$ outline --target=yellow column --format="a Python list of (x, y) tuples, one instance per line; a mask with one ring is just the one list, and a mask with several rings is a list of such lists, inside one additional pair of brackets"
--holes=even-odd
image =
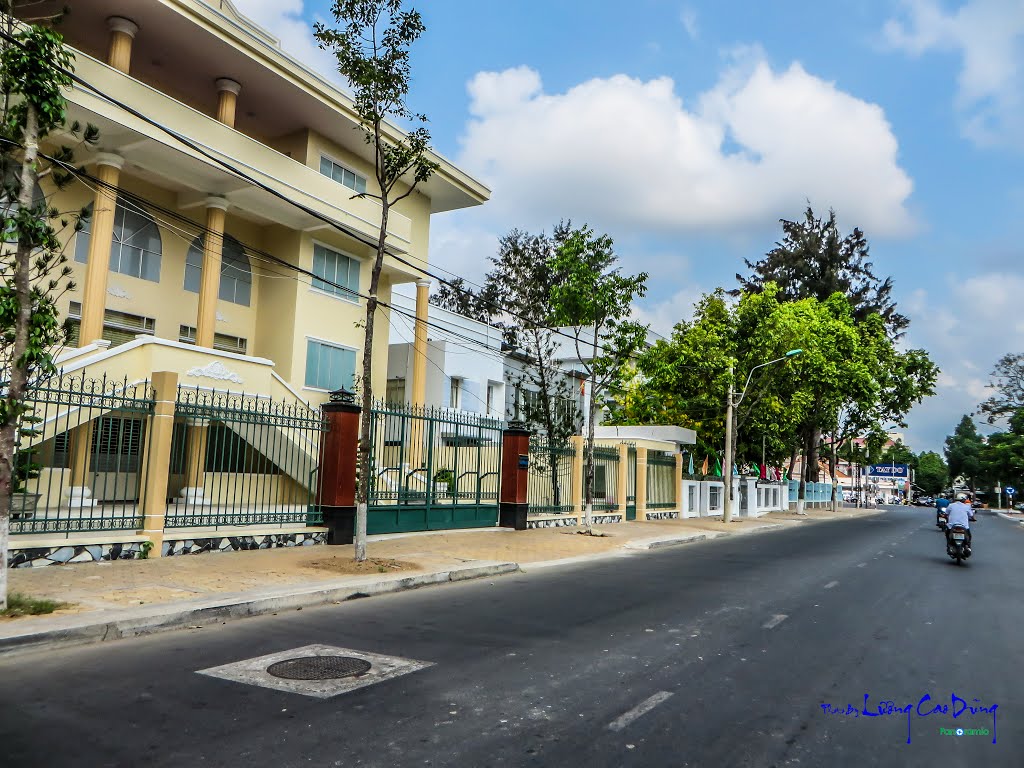
[(97, 164), (96, 175), (100, 182), (95, 194), (90, 229), (89, 251), (83, 290), (82, 315), (79, 338), (80, 347), (102, 338), (108, 275), (119, 177), (124, 161), (119, 155), (101, 152), (96, 158)]
[(197, 320), (196, 346), (213, 348), (216, 323), (216, 316), (221, 270), (224, 228), (228, 203), (223, 197), (211, 196), (206, 199), (206, 230), (204, 240), (204, 252)]
[[(412, 369), (412, 390), (410, 400), (412, 406), (421, 408), (426, 406), (426, 373), (428, 349), (427, 325), (429, 312), (429, 280), (417, 281), (416, 302), (416, 318), (414, 326), (414, 336)], [(413, 418), (409, 435), (409, 455), (408, 462), (411, 469), (422, 465), (424, 452), (423, 439), (423, 422)]]
[(683, 493), (684, 489), (683, 482), (683, 457), (681, 453), (675, 453), (675, 473), (674, 477), (676, 510), (678, 510), (680, 519), (683, 519)]
[(628, 479), (628, 458), (629, 446), (623, 442), (618, 445), (618, 459), (617, 486), (616, 493), (619, 500), (618, 507), (619, 514), (621, 514), (622, 522), (626, 522), (627, 507)]
[(648, 490), (647, 485), (647, 461), (648, 449), (644, 447), (638, 447), (636, 450), (636, 475), (635, 498), (638, 521), (646, 521), (646, 514)]
[(209, 430), (208, 424), (197, 421), (189, 423), (189, 429), (187, 434), (186, 471), (186, 489), (200, 490), (204, 487), (205, 465), (208, 444)]
[(153, 545), (149, 557), (161, 557), (166, 510), (167, 492), (178, 376), (176, 372), (156, 372), (151, 376), (155, 394), (155, 405), (150, 427), (149, 443), (145, 449), (142, 477), (143, 481), (142, 504), (143, 527), (139, 534), (147, 537)]
[(216, 82), (218, 97), (217, 120), (230, 127), (234, 127), (236, 115), (237, 99), (242, 86), (236, 81), (228, 78), (218, 78)]
[(573, 448), (571, 496), (571, 502), (577, 514), (579, 524), (583, 525), (584, 509), (584, 457), (585, 439), (581, 436), (572, 436), (570, 440)]
[(412, 394), (411, 403), (415, 406), (424, 406), (426, 401), (426, 396), (427, 338), (427, 330), (430, 280), (425, 280), (417, 281), (416, 302), (416, 316), (414, 338), (414, 348), (412, 382)]
[(130, 68), (133, 41), (139, 27), (130, 20), (122, 17), (113, 16), (107, 19), (107, 23), (110, 35), (107, 64), (127, 74)]

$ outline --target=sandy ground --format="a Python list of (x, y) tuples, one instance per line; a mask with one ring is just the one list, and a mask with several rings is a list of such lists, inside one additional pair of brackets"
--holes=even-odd
[[(632, 541), (708, 531), (742, 534), (780, 522), (788, 524), (875, 514), (873, 510), (845, 509), (838, 515), (815, 509), (806, 516), (773, 513), (755, 520), (742, 520), (726, 523), (714, 518), (633, 522), (595, 527), (607, 535), (600, 537), (580, 535), (577, 528), (547, 528), (519, 532), (501, 529), (394, 535), (369, 542), (370, 562), (354, 564), (352, 546), (315, 546), (241, 552), (211, 553), (145, 560), (130, 560), (11, 570), (9, 589), (36, 598), (48, 598), (70, 604), (53, 615), (171, 602), (292, 585), (311, 586), (350, 577), (356, 579), (387, 573), (413, 573), (444, 570), (458, 564), (477, 562), (515, 562), (524, 564), (602, 554), (622, 547)], [(21, 621), (26, 618), (0, 620)]]

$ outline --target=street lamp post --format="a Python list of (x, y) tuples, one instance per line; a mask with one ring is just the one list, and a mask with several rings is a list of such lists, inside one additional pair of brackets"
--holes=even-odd
[(730, 362), (726, 409), (726, 445), (725, 445), (723, 474), (725, 489), (724, 497), (725, 505), (723, 516), (723, 521), (727, 523), (732, 521), (733, 489), (733, 437), (736, 427), (734, 423), (735, 417), (735, 409), (741, 404), (745, 397), (755, 371), (766, 366), (786, 360), (802, 353), (803, 349), (794, 349), (789, 351), (783, 356), (753, 367), (749, 373), (742, 391), (736, 393), (733, 389), (734, 363)]

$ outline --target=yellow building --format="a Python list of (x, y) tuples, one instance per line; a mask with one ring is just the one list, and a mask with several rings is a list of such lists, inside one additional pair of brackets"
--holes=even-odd
[[(364, 295), (369, 283), (380, 212), (377, 201), (352, 196), (375, 190), (372, 150), (364, 141), (351, 99), (339, 88), (290, 57), (274, 37), (239, 14), (228, 0), (108, 0), (78, 3), (59, 28), (75, 55), (76, 85), (68, 92), (69, 120), (99, 127), (99, 145), (78, 148), (76, 159), (89, 173), (52, 197), (61, 211), (91, 206), (90, 224), (67, 244), (76, 288), (62, 297), (59, 309), (68, 319), (71, 340), (57, 361), (64, 372), (136, 384), (162, 372), (177, 372), (177, 384), (210, 391), (233, 390), (278, 401), (319, 405), (337, 387), (351, 388), (362, 363)], [(482, 204), (490, 190), (438, 156), (439, 170), (390, 213), (387, 242), (392, 254), (385, 261), (379, 297), (387, 303), (393, 285), (423, 280), (423, 273), (403, 262), (426, 268), (431, 214)], [(94, 504), (95, 454), (102, 444), (95, 416), (65, 417), (43, 426), (52, 469), (62, 468), (52, 457), (92, 441), (79, 453), (89, 479), (66, 478), (61, 487), (77, 487), (80, 506)], [(389, 324), (383, 309), (376, 321), (374, 391), (385, 393)], [(188, 439), (202, 449), (198, 428)], [(420, 304), (425, 318), (426, 289), (420, 289)], [(181, 491), (169, 486), (168, 498)], [(73, 458), (62, 469), (74, 470)]]

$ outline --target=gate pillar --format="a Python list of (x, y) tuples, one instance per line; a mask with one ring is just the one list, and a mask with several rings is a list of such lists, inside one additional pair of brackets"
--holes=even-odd
[(499, 526), (519, 530), (527, 529), (529, 462), (529, 441), (531, 433), (526, 427), (525, 423), (513, 421), (509, 423), (509, 428), (503, 431), (503, 439), (499, 502)]
[(327, 427), (321, 441), (316, 502), (322, 513), (323, 525), (328, 528), (327, 545), (351, 544), (354, 538), (356, 485), (359, 424), (361, 409), (355, 402), (353, 393), (340, 389), (330, 394), (330, 401), (320, 406)]

